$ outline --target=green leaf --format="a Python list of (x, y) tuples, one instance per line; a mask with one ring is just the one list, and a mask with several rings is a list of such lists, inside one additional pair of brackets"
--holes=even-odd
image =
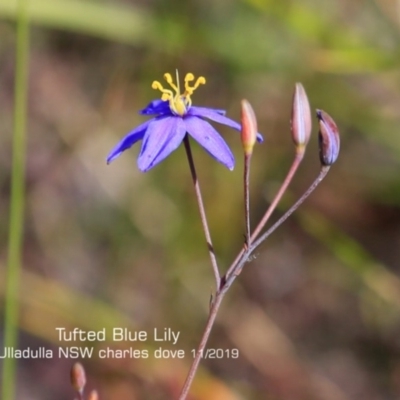
[[(149, 39), (151, 32), (155, 32), (152, 28), (152, 20), (149, 14), (144, 11), (132, 6), (129, 7), (75, 0), (32, 0), (29, 4), (29, 18), (31, 23), (57, 29), (67, 30), (95, 36), (106, 39), (131, 44), (135, 44), (140, 43)], [(9, 19), (16, 19), (17, 13), (17, 0), (2, 0), (0, 3), (0, 17), (5, 17)]]

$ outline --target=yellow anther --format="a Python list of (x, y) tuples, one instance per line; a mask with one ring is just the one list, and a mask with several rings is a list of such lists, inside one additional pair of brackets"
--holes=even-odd
[(173, 79), (171, 75), (172, 74), (166, 73), (164, 74), (164, 78), (167, 82), (175, 91), (176, 92), (178, 93), (179, 92), (179, 88), (174, 84)]
[[(197, 79), (194, 85), (192, 87), (190, 84), (195, 78), (193, 74), (191, 73), (186, 74), (184, 81), (185, 83), (185, 91), (182, 95), (180, 92), (178, 77), (177, 78), (177, 83), (175, 84), (172, 77), (170, 73), (165, 73), (164, 78), (173, 90), (168, 89), (164, 89), (161, 83), (157, 81), (153, 81), (152, 86), (153, 89), (159, 90), (163, 93), (161, 99), (164, 101), (169, 101), (170, 108), (172, 112), (181, 116), (185, 114), (191, 105), (191, 99), (190, 97), (199, 85), (207, 83), (206, 82), (205, 78), (201, 76)], [(173, 91), (176, 93), (175, 96)]]
[(161, 84), (159, 83), (161, 82), (155, 81), (154, 80), (151, 87), (154, 89), (157, 89), (161, 91), (163, 91), (164, 90)]
[(173, 93), (172, 91), (168, 89), (164, 89), (160, 82), (156, 81), (153, 81), (152, 86), (153, 89), (159, 90), (162, 92), (162, 96), (161, 98), (164, 102), (173, 98)]
[(185, 85), (188, 84), (186, 83), (194, 80), (194, 75), (191, 73), (187, 73), (184, 80), (185, 81)]
[(185, 78), (185, 96), (189, 96), (197, 89), (199, 85), (207, 83), (206, 82), (205, 77), (201, 76), (198, 78), (193, 86), (190, 86), (189, 83), (190, 82), (194, 80), (194, 78), (193, 74), (189, 73), (188, 73)]

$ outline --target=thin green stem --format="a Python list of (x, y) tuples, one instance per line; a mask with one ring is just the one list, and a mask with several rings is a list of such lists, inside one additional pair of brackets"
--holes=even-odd
[(289, 218), (291, 214), (299, 208), (299, 207), (309, 196), (316, 188), (323, 179), (324, 179), (330, 168), (330, 166), (322, 166), (320, 172), (318, 176), (314, 181), (309, 188), (298, 200), (283, 216), (252, 244), (251, 251), (253, 251), (264, 241), (283, 223)]
[(245, 154), (244, 159), (244, 198), (245, 220), (245, 243), (247, 247), (250, 243), (250, 237), (251, 233), (250, 222), (250, 199), (249, 188), (250, 174), (251, 154)]
[(273, 212), (276, 208), (283, 195), (287, 189), (295, 174), (304, 156), (304, 152), (303, 148), (301, 152), (296, 152), (296, 154), (290, 169), (287, 175), (275, 197), (261, 220), (252, 234), (251, 241), (254, 241), (260, 232), (268, 221)]
[(258, 247), (283, 223), (288, 219), (310, 195), (317, 187), (327, 174), (329, 172), (330, 166), (322, 166), (318, 176), (317, 177), (307, 190), (289, 210), (274, 224), (261, 236), (246, 249), (240, 252), (235, 263), (230, 271), (230, 274), (222, 278), (223, 284), (220, 292), (224, 293), (228, 290), (241, 271), (246, 262)]
[[(269, 229), (258, 239), (248, 247), (244, 247), (238, 255), (234, 263), (227, 274), (222, 277), (221, 283), (211, 303), (209, 317), (194, 359), (189, 371), (180, 395), (179, 400), (185, 400), (189, 392), (201, 360), (203, 358), (205, 349), (214, 323), (224, 297), (227, 292), (235, 280), (239, 275), (242, 269), (250, 257), (259, 245), (278, 227), (306, 200), (324, 178), (328, 172), (330, 168), (329, 166), (322, 166), (318, 176), (307, 190), (293, 206)], [(297, 156), (289, 173), (281, 189), (287, 187), (301, 160)], [(281, 197), (284, 191), (280, 190), (275, 198)], [(274, 207), (272, 203), (270, 208)]]
[(261, 231), (264, 227), (270, 217), (281, 199), (283, 195), (293, 178), (304, 156), (304, 150), (300, 150), (302, 151), (297, 151), (295, 157), (286, 177), (277, 193), (274, 198), (272, 202), (265, 213), (263, 217), (251, 235), (248, 243), (244, 246), (230, 266), (225, 276), (228, 277), (236, 267), (236, 266), (246, 250), (256, 238)]
[[(18, 0), (17, 32), (16, 41), (16, 63), (15, 86), (14, 131), (13, 138), (10, 212), (9, 229), (9, 239), (5, 296), (4, 347), (16, 347), (18, 330), (18, 301), (23, 233), (25, 194), (25, 164), (26, 142), (26, 125), (28, 77), (29, 43), (28, 0)], [(16, 358), (4, 358), (2, 378), (2, 400), (15, 400)]]
[(200, 213), (201, 220), (203, 228), (213, 270), (216, 282), (216, 289), (219, 290), (221, 280), (218, 266), (214, 250), (212, 243), (211, 236), (206, 216), (204, 205), (198, 180), (194, 162), (191, 150), (190, 143), (188, 136), (186, 134), (184, 141), (185, 148), (189, 164), (193, 182)]
[(211, 304), (209, 316), (199, 345), (194, 359), (189, 371), (180, 395), (178, 400), (185, 400), (189, 392), (190, 388), (192, 384), (200, 362), (204, 356), (204, 351), (210, 335), (213, 326), (219, 309), (223, 298), (226, 292), (221, 289), (217, 293)]

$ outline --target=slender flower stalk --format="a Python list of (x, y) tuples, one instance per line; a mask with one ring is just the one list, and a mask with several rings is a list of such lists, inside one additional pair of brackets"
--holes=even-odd
[(319, 174), (312, 184), (307, 190), (291, 208), (263, 234), (252, 244), (251, 250), (254, 250), (263, 242), (281, 225), (289, 218), (291, 214), (298, 209), (301, 204), (305, 201), (316, 188), (325, 177), (328, 172), (329, 172), (330, 166), (322, 166)]
[(244, 154), (244, 175), (243, 179), (244, 189), (244, 206), (245, 228), (245, 244), (246, 248), (249, 245), (250, 241), (251, 230), (250, 223), (250, 194), (249, 187), (250, 177), (251, 155)]
[(245, 227), (245, 245), (248, 246), (250, 242), (251, 229), (250, 228), (250, 197), (249, 192), (250, 170), (251, 160), (254, 146), (256, 142), (257, 134), (257, 123), (254, 111), (250, 104), (247, 100), (242, 100), (241, 105), (241, 123), (242, 121), (241, 137), (244, 153), (244, 193)]
[[(329, 170), (331, 165), (336, 161), (339, 154), (340, 146), (340, 135), (336, 124), (332, 118), (325, 112), (321, 110), (317, 110), (316, 114), (319, 122), (319, 134), (318, 138), (319, 148), (319, 153), (321, 164), (321, 169), (318, 176), (308, 189), (290, 209), (270, 228), (260, 237), (255, 242), (251, 242), (250, 248), (242, 250), (230, 267), (227, 273), (223, 279), (228, 287), (233, 282), (232, 277), (236, 277), (240, 273), (241, 269), (254, 250), (263, 242), (283, 223), (289, 218), (292, 213), (297, 210), (302, 203), (307, 199), (325, 177)], [(256, 236), (257, 230), (252, 235)], [(302, 153), (297, 152), (296, 156)], [(283, 184), (281, 188), (285, 185)]]
[(300, 152), (296, 152), (294, 159), (290, 168), (282, 184), (270, 205), (259, 223), (253, 233), (251, 237), (251, 241), (254, 241), (264, 227), (283, 196), (297, 171), (304, 157), (304, 151)]
[(218, 266), (213, 246), (210, 232), (207, 220), (203, 201), (199, 183), (196, 171), (192, 153), (190, 143), (188, 136), (184, 137), (184, 143), (188, 161), (194, 186), (201, 219), (211, 262), (213, 271), (215, 278), (217, 291), (219, 287), (221, 280)]
[(298, 82), (295, 87), (292, 104), (291, 123), (291, 130), (292, 138), (296, 146), (296, 151), (294, 159), (285, 179), (264, 215), (238, 255), (228, 269), (226, 276), (227, 278), (232, 272), (234, 268), (237, 274), (237, 270), (236, 266), (245, 253), (248, 246), (255, 240), (267, 223), (287, 189), (299, 167), (304, 157), (306, 147), (310, 137), (312, 128), (310, 107), (307, 95), (302, 85)]
[(283, 195), (286, 191), (295, 174), (296, 173), (301, 162), (303, 160), (304, 152), (297, 152), (288, 173), (273, 200), (264, 215), (251, 235), (248, 245), (243, 247), (235, 259), (231, 264), (227, 271), (226, 276), (225, 274), (227, 280), (233, 272), (236, 274), (241, 271), (237, 269), (238, 262), (239, 264), (245, 254), (249, 255), (246, 250), (249, 248), (260, 233), (268, 221), (273, 212), (276, 208)]
[(224, 291), (227, 291), (240, 273), (244, 265), (253, 253), (271, 234), (291, 216), (310, 195), (317, 187), (327, 174), (329, 172), (330, 166), (321, 166), (321, 169), (317, 177), (307, 190), (292, 207), (265, 232), (258, 239), (251, 243), (250, 247), (241, 252), (236, 259), (237, 261), (231, 265), (229, 272), (223, 279), (225, 283), (224, 287)]
[(225, 292), (221, 287), (217, 292), (215, 297), (211, 303), (210, 311), (202, 337), (199, 345), (197, 349), (196, 354), (191, 366), (179, 397), (179, 400), (185, 400), (188, 394), (196, 373), (201, 360), (203, 358), (204, 350), (208, 341), (209, 337), (217, 315), (224, 296)]
[(278, 192), (254, 232), (251, 239), (254, 240), (259, 234), (269, 219), (282, 197), (293, 178), (304, 156), (306, 147), (310, 137), (312, 128), (310, 107), (307, 95), (301, 83), (296, 83), (292, 103), (291, 128), (292, 138), (296, 146), (296, 152), (294, 160), (290, 169)]
[[(12, 161), (11, 191), (8, 253), (7, 266), (7, 274), (5, 288), (4, 347), (16, 347), (18, 330), (18, 309), (19, 285), (22, 254), (23, 230), (25, 195), (25, 170), (26, 148), (26, 125), (29, 57), (29, 33), (28, 0), (18, 0), (17, 5), (17, 29), (16, 52), (15, 98)], [(15, 400), (16, 368), (16, 358), (10, 357), (3, 360), (1, 399), (6, 400)]]

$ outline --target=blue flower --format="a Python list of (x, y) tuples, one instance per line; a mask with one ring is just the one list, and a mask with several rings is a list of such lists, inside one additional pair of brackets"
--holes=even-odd
[[(166, 73), (164, 77), (173, 90), (166, 89), (157, 81), (153, 81), (152, 88), (160, 90), (162, 94), (161, 100), (154, 100), (147, 107), (139, 112), (143, 115), (154, 115), (154, 117), (140, 125), (126, 135), (114, 148), (107, 157), (108, 164), (138, 141), (143, 140), (141, 150), (137, 161), (140, 171), (146, 172), (159, 163), (178, 148), (187, 134), (197, 141), (211, 156), (231, 170), (234, 166), (234, 157), (230, 149), (217, 131), (205, 119), (213, 121), (230, 127), (238, 131), (242, 130), (240, 124), (226, 117), (224, 110), (192, 106), (191, 96), (196, 88), (206, 82), (204, 77), (199, 77), (193, 85), (189, 84), (194, 80), (194, 75), (190, 73), (185, 76), (185, 90), (183, 94), (180, 93), (179, 82), (175, 85), (170, 74)], [(258, 141), (263, 141), (262, 136), (258, 134)]]

